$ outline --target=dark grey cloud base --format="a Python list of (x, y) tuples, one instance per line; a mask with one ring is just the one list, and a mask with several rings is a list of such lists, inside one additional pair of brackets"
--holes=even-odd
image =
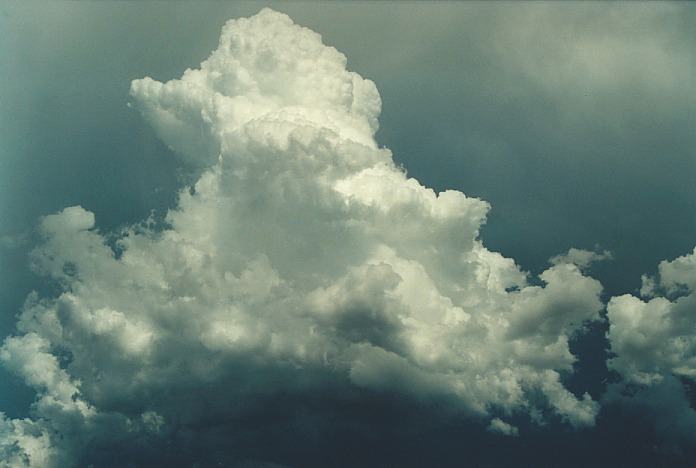
[[(580, 400), (585, 392), (601, 406), (591, 427), (571, 427), (565, 414), (552, 411), (543, 391), (527, 393), (527, 407), (508, 409), (491, 404), (485, 416), (464, 406), (453, 394), (403, 391), (425, 385), (402, 370), (395, 385), (311, 366), (298, 375), (293, 366), (231, 359), (208, 383), (192, 379), (188, 387), (148, 386), (122, 398), (99, 397), (98, 384), (82, 383), (102, 414), (95, 428), (82, 450), (69, 449), (77, 466), (216, 466), (512, 466), (691, 466), (696, 458), (693, 368), (694, 281), (691, 258), (696, 236), (694, 173), (696, 165), (693, 29), (696, 12), (692, 5), (469, 4), (323, 5), (293, 3), (276, 6), (300, 24), (322, 33), (323, 40), (346, 54), (349, 68), (377, 82), (383, 102), (377, 141), (422, 184), (438, 191), (454, 188), (492, 203), (481, 237), (487, 247), (514, 259), (536, 285), (550, 258), (573, 247), (610, 252), (612, 257), (592, 264), (569, 252), (558, 265), (574, 265), (603, 284), (602, 302), (609, 305), (579, 332), (561, 327), (577, 360), (560, 372), (562, 384)], [(221, 25), (230, 17), (250, 16), (260, 10), (258, 4), (9, 4), (3, 5), (0, 27), (2, 142), (0, 150), (2, 290), (2, 336), (18, 334), (15, 317), (32, 288), (43, 298), (58, 297), (64, 287), (53, 272), (43, 278), (30, 273), (28, 252), (44, 242), (36, 230), (36, 219), (75, 204), (95, 213), (104, 244), (121, 250), (114, 229), (142, 221), (153, 211), (153, 236), (172, 224), (165, 211), (182, 206), (176, 191), (197, 181), (200, 171), (189, 166), (160, 141), (132, 107), (128, 109), (130, 80), (148, 75), (165, 82), (198, 65), (215, 47)], [(338, 343), (367, 343), (403, 356), (400, 327), (390, 314), (393, 306), (356, 283), (361, 274), (390, 289), (391, 273), (368, 268), (314, 294), (345, 307), (318, 321)], [(0, 383), (1, 410), (10, 418), (26, 417), (35, 394), (13, 371)], [(519, 431), (517, 438), (486, 430), (493, 416)], [(555, 324), (530, 322), (511, 336), (524, 336)], [(239, 280), (267, 268), (261, 259), (235, 276)], [(173, 417), (165, 405), (178, 407), (178, 415), (159, 432), (159, 413)], [(229, 338), (202, 333), (214, 351)], [(282, 256), (270, 253), (271, 266), (285, 278)], [(121, 415), (135, 415), (144, 429), (130, 430)], [(402, 276), (410, 267), (382, 256)], [(655, 343), (642, 345), (633, 338), (654, 333)], [(668, 345), (677, 341), (688, 346), (676, 356)], [(645, 301), (619, 298), (623, 293), (638, 296), (642, 285)], [(654, 291), (640, 278), (656, 274)], [(0, 459), (11, 460), (13, 448), (4, 447)], [(80, 211), (70, 221), (88, 227)], [(662, 321), (658, 331), (648, 320), (658, 314)], [(64, 358), (69, 364), (72, 342), (67, 340)], [(156, 409), (157, 392), (167, 395)], [(67, 256), (68, 244), (55, 244)], [(625, 317), (643, 317), (637, 325)]]

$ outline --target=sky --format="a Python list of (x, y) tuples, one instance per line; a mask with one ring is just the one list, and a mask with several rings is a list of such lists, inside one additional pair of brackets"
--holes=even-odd
[(0, 4), (0, 334), (6, 338), (0, 350), (0, 459), (8, 466), (114, 466), (116, 454), (132, 466), (424, 466), (691, 466), (695, 460), (696, 294), (696, 135), (695, 8), (687, 3), (404, 3), (4, 2)]

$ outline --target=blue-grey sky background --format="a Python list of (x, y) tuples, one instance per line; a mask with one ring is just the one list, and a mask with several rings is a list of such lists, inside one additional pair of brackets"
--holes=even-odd
[[(689, 3), (482, 3), (348, 2), (312, 3), (55, 2), (1, 2), (0, 7), (0, 335), (12, 334), (16, 315), (30, 290), (45, 287), (29, 270), (27, 254), (37, 240), (34, 230), (38, 218), (77, 203), (96, 214), (98, 227), (104, 231), (146, 218), (152, 210), (161, 215), (175, 201), (175, 190), (188, 180), (178, 161), (127, 103), (130, 80), (148, 75), (160, 81), (177, 78), (184, 69), (197, 66), (216, 46), (221, 27), (228, 18), (251, 15), (267, 4), (290, 15), (297, 23), (311, 28), (348, 57), (348, 67), (376, 83), (383, 101), (378, 142), (391, 150), (410, 175), (436, 190), (454, 188), (489, 201), (493, 205), (482, 238), (488, 247), (516, 260), (526, 271), (539, 272), (548, 264), (548, 258), (574, 247), (612, 251), (615, 259), (597, 266), (593, 272), (610, 296), (637, 291), (642, 273), (652, 273), (659, 262), (691, 251), (696, 243), (696, 32), (696, 6)], [(14, 379), (1, 372), (0, 402), (9, 415), (23, 413), (31, 397)]]

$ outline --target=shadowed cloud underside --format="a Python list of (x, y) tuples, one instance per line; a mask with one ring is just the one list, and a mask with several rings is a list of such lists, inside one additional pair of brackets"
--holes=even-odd
[[(479, 236), (489, 203), (454, 190), (437, 193), (407, 175), (375, 141), (381, 102), (375, 84), (346, 69), (346, 58), (311, 31), (294, 24), (288, 16), (265, 8), (254, 17), (229, 21), (222, 30), (219, 46), (197, 69), (186, 70), (180, 79), (162, 83), (147, 77), (131, 83), (132, 104), (198, 180), (178, 193), (178, 205), (167, 214), (165, 229), (157, 229), (148, 219), (117, 232), (99, 233), (92, 213), (76, 205), (42, 219), (43, 244), (32, 252), (32, 269), (59, 285), (61, 292), (53, 297), (29, 296), (20, 316), (17, 335), (6, 339), (0, 351), (0, 361), (37, 392), (31, 418), (0, 420), (0, 450), (8, 466), (65, 466), (104, 462), (106, 454), (124, 448), (127, 462), (146, 463), (165, 447), (178, 463), (248, 462), (244, 441), (306, 426), (359, 425), (359, 417), (336, 420), (336, 408), (353, 401), (378, 401), (393, 394), (415, 406), (432, 407), (435, 421), (461, 413), (481, 422), (481, 430), (514, 437), (521, 433), (510, 421), (521, 416), (540, 426), (557, 417), (572, 429), (593, 426), (601, 405), (587, 394), (575, 395), (564, 386), (560, 373), (572, 373), (575, 360), (568, 343), (590, 323), (602, 320), (601, 284), (583, 273), (592, 262), (610, 259), (612, 254), (573, 250), (552, 258), (550, 267), (533, 279), (510, 259), (487, 249)], [(696, 296), (696, 251), (660, 266), (657, 278), (644, 277), (645, 300), (630, 295), (612, 298), (606, 306), (613, 357), (607, 363), (621, 378), (608, 393), (607, 402), (655, 394), (679, 415), (677, 431), (684, 439), (696, 425), (696, 415), (673, 380), (696, 377), (694, 313)], [(270, 402), (300, 401), (308, 410), (300, 415), (277, 408), (264, 414), (276, 422), (247, 424), (248, 415), (261, 414)], [(640, 386), (630, 397), (622, 389), (628, 384)]]

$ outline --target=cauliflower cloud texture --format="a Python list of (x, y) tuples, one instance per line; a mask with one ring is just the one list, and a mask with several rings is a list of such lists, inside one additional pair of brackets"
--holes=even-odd
[[(32, 267), (59, 286), (53, 297), (29, 296), (19, 318), (17, 335), (7, 338), (0, 350), (0, 361), (37, 392), (30, 419), (0, 419), (0, 456), (5, 466), (67, 466), (103, 462), (108, 454), (130, 447), (124, 463), (161, 459), (164, 448), (189, 464), (199, 461), (196, 448), (226, 437), (225, 459), (235, 463), (241, 446), (259, 430), (245, 423), (250, 414), (277, 414), (287, 429), (306, 423), (268, 402), (321, 401), (329, 408), (353, 400), (398, 395), (416, 404), (433, 403), (485, 420), (493, 432), (517, 436), (519, 430), (504, 419), (512, 414), (527, 414), (540, 424), (550, 412), (575, 427), (592, 426), (600, 406), (587, 394), (576, 396), (563, 385), (560, 372), (571, 372), (575, 358), (567, 343), (589, 321), (600, 320), (602, 286), (580, 270), (601, 256), (575, 250), (556, 259), (538, 278), (531, 278), (513, 261), (487, 249), (478, 236), (490, 205), (453, 190), (437, 193), (407, 175), (375, 141), (381, 102), (375, 84), (346, 69), (346, 58), (311, 31), (294, 24), (288, 16), (265, 8), (254, 17), (231, 20), (223, 28), (218, 48), (196, 70), (186, 70), (180, 79), (162, 83), (147, 77), (131, 82), (132, 104), (197, 177), (196, 183), (180, 191), (177, 206), (168, 212), (163, 230), (145, 221), (116, 233), (100, 233), (93, 214), (76, 205), (42, 219), (40, 228), (45, 240), (32, 254)], [(670, 303), (667, 299), (614, 298), (609, 304), (610, 341), (617, 356), (610, 365), (627, 378), (650, 383), (669, 371), (693, 377), (693, 326), (680, 327), (694, 294)], [(665, 289), (681, 283), (693, 289), (693, 257), (660, 266)], [(314, 424), (333, 413), (317, 404), (311, 410)]]

